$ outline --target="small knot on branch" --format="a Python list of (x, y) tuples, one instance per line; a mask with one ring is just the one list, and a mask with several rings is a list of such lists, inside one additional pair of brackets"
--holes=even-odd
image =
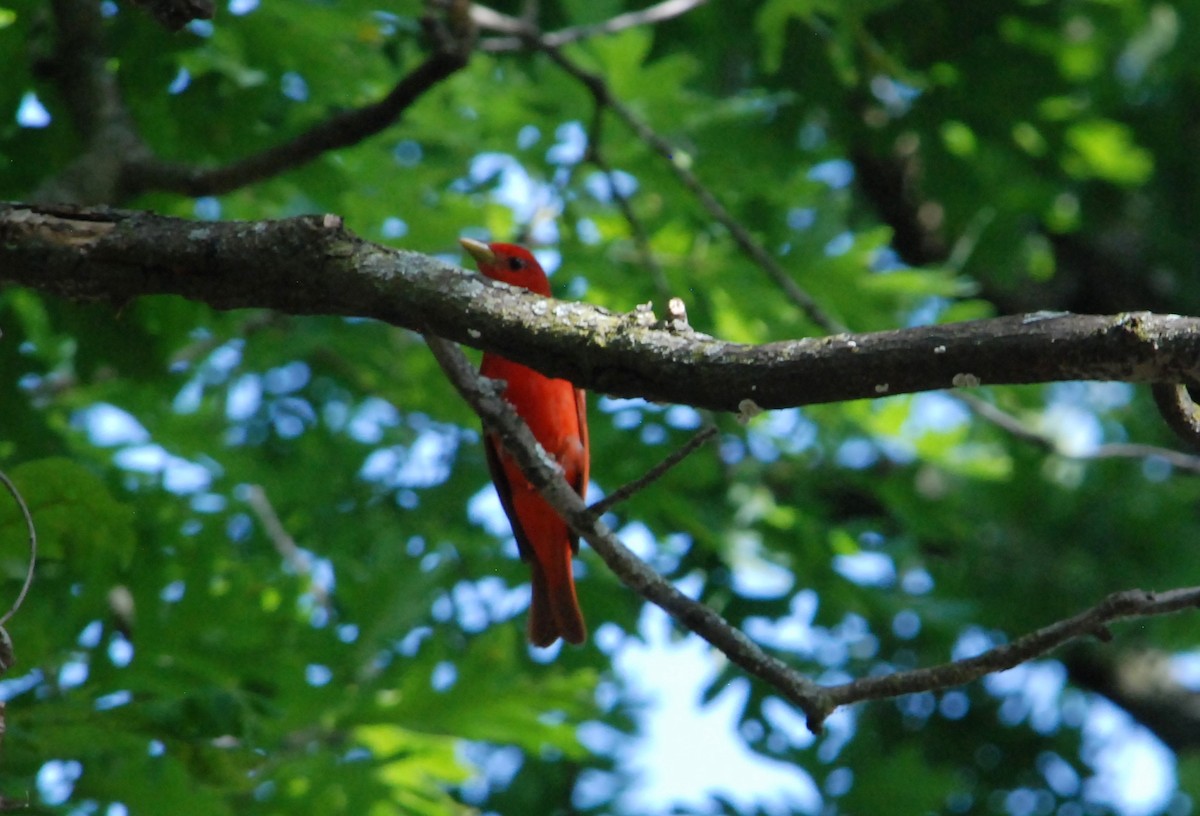
[(652, 301), (636, 305), (633, 311), (625, 315), (635, 326), (643, 328), (653, 328), (657, 323), (657, 319), (654, 312)]
[(690, 335), (695, 333), (688, 321), (686, 305), (682, 298), (673, 297), (668, 300), (666, 318), (655, 323), (655, 328), (678, 334), (685, 334)]

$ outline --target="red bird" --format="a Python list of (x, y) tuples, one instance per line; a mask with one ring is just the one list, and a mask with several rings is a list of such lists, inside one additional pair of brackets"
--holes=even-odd
[[(485, 449), (491, 477), (509, 520), (523, 560), (531, 563), (532, 595), (528, 625), (529, 642), (545, 648), (560, 638), (577, 645), (586, 639), (586, 628), (577, 598), (572, 572), (572, 555), (578, 552), (578, 540), (555, 510), (539, 495), (493, 434), (485, 434)], [(589, 475), (589, 448), (584, 391), (565, 380), (548, 378), (536, 371), (490, 353), (484, 353), (480, 373), (486, 377), (507, 382), (503, 395), (528, 425), (535, 438), (562, 469), (567, 481), (581, 497), (585, 494)], [(535, 257), (524, 247), (501, 243), (486, 244), (469, 239), (460, 239), (460, 244), (475, 260), (484, 276), (546, 296), (551, 294), (548, 278)]]

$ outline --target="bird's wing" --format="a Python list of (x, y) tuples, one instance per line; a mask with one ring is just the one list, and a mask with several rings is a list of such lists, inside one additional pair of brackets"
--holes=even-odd
[(496, 490), (517, 542), (521, 559), (528, 562), (534, 559), (534, 550), (517, 514), (508, 477), (501, 460), (501, 455), (497, 440), (490, 434), (486, 434), (484, 441), (485, 453), (489, 471)]

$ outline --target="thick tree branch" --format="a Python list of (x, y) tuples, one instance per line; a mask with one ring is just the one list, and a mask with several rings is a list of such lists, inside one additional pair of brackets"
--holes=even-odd
[(852, 154), (856, 184), (875, 209), (882, 221), (892, 228), (891, 246), (905, 263), (915, 266), (943, 263), (950, 253), (944, 234), (943, 211), (937, 202), (922, 200), (919, 189), (920, 172), (919, 139), (898, 139), (892, 155), (878, 157), (865, 150), (857, 150)]
[(0, 279), (71, 299), (122, 302), (149, 294), (177, 294), (220, 308), (268, 308), (287, 313), (366, 316), (489, 350), (594, 391), (734, 412), (747, 405), (768, 409), (986, 384), (1024, 384), (1068, 380), (1110, 380), (1143, 383), (1195, 382), (1200, 374), (1200, 318), (1142, 313), (1102, 316), (1043, 313), (857, 335), (844, 334), (755, 345), (734, 344), (657, 320), (645, 310), (623, 315), (583, 304), (549, 300), (484, 279), (426, 256), (371, 244), (346, 231), (336, 216), (313, 216), (262, 222), (197, 222), (136, 212), (0, 205)]

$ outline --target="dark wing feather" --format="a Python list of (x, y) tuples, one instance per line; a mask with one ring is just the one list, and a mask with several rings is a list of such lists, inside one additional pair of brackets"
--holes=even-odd
[(500, 453), (493, 437), (488, 433), (484, 439), (485, 454), (490, 474), (517, 542), (522, 561), (533, 561), (534, 551), (517, 515), (508, 478), (501, 463)]
[[(589, 435), (587, 421), (586, 394), (583, 389), (575, 388), (576, 405), (579, 434), (583, 451), (583, 465), (572, 484), (574, 489), (580, 497), (586, 499), (586, 490), (589, 479), (590, 461), (590, 452)], [(578, 554), (579, 550), (579, 538), (573, 531), (567, 530), (573, 553)]]

